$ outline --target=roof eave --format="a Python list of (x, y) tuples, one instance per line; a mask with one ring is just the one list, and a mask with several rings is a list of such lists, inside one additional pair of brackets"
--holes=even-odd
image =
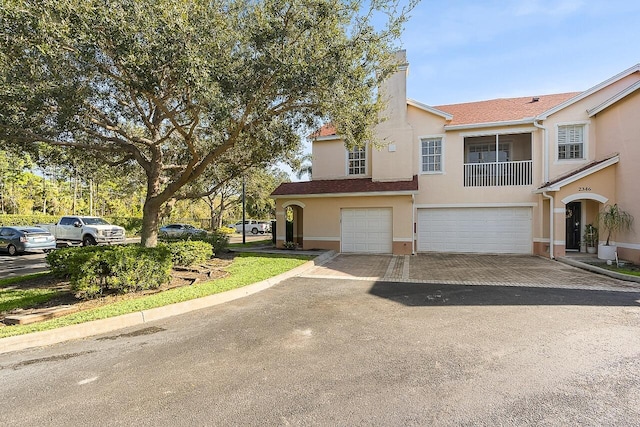
[(271, 195), (271, 198), (275, 199), (290, 198), (315, 198), (338, 197), (361, 197), (384, 196), (406, 196), (418, 194), (418, 190), (404, 190), (402, 191), (382, 191), (360, 192), (332, 193), (297, 194), (275, 195)]
[(587, 110), (588, 116), (590, 118), (596, 115), (607, 108), (639, 89), (640, 89), (640, 81), (638, 81), (626, 88), (622, 91), (605, 101), (599, 105), (591, 109)]
[(493, 127), (514, 126), (522, 125), (533, 124), (535, 118), (531, 117), (522, 119), (507, 121), (488, 122), (478, 123), (465, 124), (451, 125), (445, 125), (444, 128), (446, 130), (458, 130), (473, 129)]
[(313, 141), (323, 141), (338, 140), (342, 139), (342, 137), (338, 135), (329, 135), (325, 136), (321, 136), (315, 137), (314, 136)]
[(407, 98), (407, 104), (415, 107), (427, 112), (434, 114), (443, 118), (448, 121), (453, 120), (453, 115), (420, 102), (409, 98)]
[(572, 175), (562, 180), (547, 186), (534, 190), (534, 193), (539, 194), (546, 192), (554, 192), (558, 191), (563, 187), (576, 181), (592, 174), (608, 167), (619, 162), (619, 153), (610, 158), (574, 175)]
[(604, 81), (556, 106), (542, 113), (536, 117), (536, 120), (544, 120), (553, 114), (585, 98), (607, 86), (616, 82), (636, 72), (640, 71), (640, 63), (639, 63)]

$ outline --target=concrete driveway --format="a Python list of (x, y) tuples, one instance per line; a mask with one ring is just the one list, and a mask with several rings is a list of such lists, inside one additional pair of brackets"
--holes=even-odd
[(625, 288), (638, 291), (638, 283), (631, 283), (586, 271), (555, 261), (535, 256), (463, 254), (420, 254), (412, 256), (340, 254), (328, 262), (307, 272), (303, 277), (318, 278), (346, 279), (441, 284), (486, 285), (552, 287), (566, 287), (576, 289), (604, 290)]

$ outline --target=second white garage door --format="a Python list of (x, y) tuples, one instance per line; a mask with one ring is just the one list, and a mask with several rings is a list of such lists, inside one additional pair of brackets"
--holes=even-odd
[(532, 209), (527, 207), (516, 207), (512, 208), (446, 208), (418, 209), (418, 228), (417, 233), (418, 251), (485, 253), (509, 253), (528, 254), (532, 253)]
[(392, 212), (391, 208), (354, 208), (354, 209), (341, 209), (341, 251), (355, 253), (392, 253)]

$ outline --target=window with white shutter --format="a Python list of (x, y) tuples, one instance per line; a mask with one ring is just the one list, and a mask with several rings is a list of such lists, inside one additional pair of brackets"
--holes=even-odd
[(558, 136), (557, 140), (558, 150), (558, 160), (585, 159), (585, 124), (578, 124), (576, 125), (564, 125), (558, 126)]

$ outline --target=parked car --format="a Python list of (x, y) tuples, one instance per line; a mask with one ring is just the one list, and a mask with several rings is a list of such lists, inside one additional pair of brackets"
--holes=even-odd
[(41, 250), (48, 252), (56, 248), (56, 240), (52, 233), (39, 227), (27, 226), (5, 226), (0, 229), (0, 250), (6, 251), (10, 255), (15, 255), (26, 251)]
[(188, 224), (169, 224), (164, 226), (159, 229), (160, 234), (165, 236), (172, 237), (179, 237), (198, 234), (207, 234), (206, 230), (201, 229), (197, 228), (192, 225)]
[[(272, 225), (268, 222), (255, 220), (245, 220), (245, 233), (259, 234), (257, 233), (263, 234), (270, 231)], [(243, 221), (239, 221), (233, 224), (229, 224), (228, 226), (235, 229), (238, 234), (243, 232)]]
[(37, 226), (46, 230), (53, 234), (58, 242), (72, 245), (79, 244), (86, 246), (101, 244), (121, 243), (125, 242), (125, 228), (111, 224), (105, 220), (99, 217), (87, 216), (63, 216), (57, 224), (37, 224)]

